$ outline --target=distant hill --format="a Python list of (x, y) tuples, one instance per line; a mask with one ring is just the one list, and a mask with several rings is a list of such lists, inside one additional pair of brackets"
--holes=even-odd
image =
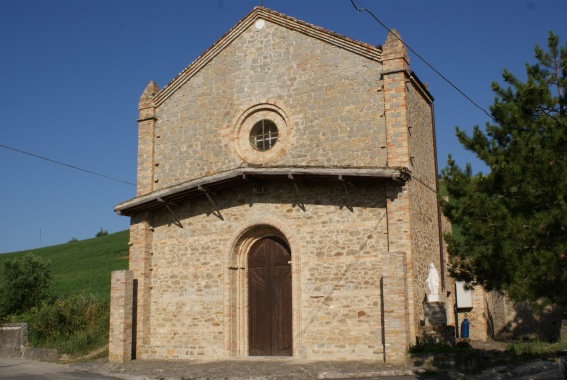
[(67, 296), (78, 293), (90, 293), (100, 298), (109, 299), (110, 291), (110, 273), (115, 270), (128, 269), (128, 249), (129, 231), (120, 232), (82, 241), (74, 241), (64, 244), (12, 253), (0, 254), (0, 266), (3, 261), (22, 256), (30, 252), (51, 261), (53, 277), (53, 291), (56, 296)]

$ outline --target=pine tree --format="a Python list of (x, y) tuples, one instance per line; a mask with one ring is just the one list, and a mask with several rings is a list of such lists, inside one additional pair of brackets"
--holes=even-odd
[(451, 262), (450, 272), (455, 278), (483, 286), (488, 290), (501, 290), (514, 300), (567, 306), (567, 43), (560, 48), (559, 37), (550, 32), (548, 40), (548, 51), (535, 47), (536, 64), (526, 64), (527, 79), (524, 83), (504, 69), (503, 77), (506, 87), (493, 83), (492, 88), (496, 95), (491, 111), (493, 123), (487, 123), (484, 131), (475, 126), (471, 137), (457, 127), (457, 138), (466, 149), (475, 153), (490, 169), (490, 173), (473, 175), (469, 163), (463, 171), (449, 155), (448, 165), (442, 172), (449, 195), (448, 201), (441, 200), (443, 212), (456, 227), (453, 234), (446, 236)]

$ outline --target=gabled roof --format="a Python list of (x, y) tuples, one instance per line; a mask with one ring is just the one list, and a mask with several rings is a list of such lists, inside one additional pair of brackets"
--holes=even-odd
[(272, 10), (262, 7), (255, 7), (251, 12), (240, 21), (214, 44), (160, 91), (154, 98), (156, 107), (161, 104), (174, 93), (193, 76), (198, 72), (228, 46), (246, 30), (258, 19), (263, 19), (277, 25), (303, 34), (375, 61), (381, 61), (381, 48), (367, 43), (360, 42), (324, 29)]

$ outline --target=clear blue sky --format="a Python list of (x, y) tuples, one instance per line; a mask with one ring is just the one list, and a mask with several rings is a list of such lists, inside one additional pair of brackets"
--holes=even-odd
[[(161, 88), (247, 14), (261, 0), (0, 0), (0, 144), (9, 146), (129, 182), (136, 182), (137, 126), (137, 105), (140, 94), (150, 80), (155, 80)], [(485, 109), (494, 102), (489, 83), (500, 78), (504, 67), (523, 78), (525, 62), (532, 61), (534, 44), (546, 45), (548, 31), (554, 30), (564, 41), (567, 37), (567, 0), (384, 1), (360, 0), (386, 25), (399, 31), (403, 40)], [(111, 232), (128, 229), (129, 218), (115, 215), (112, 206), (135, 196), (135, 187), (44, 161), (0, 147), (0, 253), (37, 248), (41, 244), (45, 246), (67, 242), (74, 237), (80, 240), (93, 237), (101, 227)], [(458, 125), (470, 131), (475, 124), (484, 125), (488, 118), (444, 82), (411, 53), (411, 66), (423, 82), (427, 82), (435, 100), (435, 108), (439, 166), (444, 168), (449, 152), (463, 165), (470, 161), (476, 171), (484, 169), (456, 140), (453, 128)], [(366, 13), (356, 13), (349, 0), (264, 0), (264, 6), (355, 39), (377, 45), (384, 43), (387, 32)]]

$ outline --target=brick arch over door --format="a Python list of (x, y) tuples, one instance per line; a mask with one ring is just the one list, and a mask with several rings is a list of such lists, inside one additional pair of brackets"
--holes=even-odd
[(301, 318), (300, 253), (293, 235), (288, 227), (278, 221), (272, 221), (264, 219), (262, 222), (252, 221), (240, 230), (233, 240), (226, 258), (224, 296), (225, 351), (231, 356), (250, 356), (250, 326), (248, 308), (249, 310), (248, 256), (255, 243), (266, 238), (278, 240), (288, 247), (292, 257), (291, 264), (291, 303), (292, 335), (291, 339), (293, 343), (292, 353), (294, 357), (301, 357)]

